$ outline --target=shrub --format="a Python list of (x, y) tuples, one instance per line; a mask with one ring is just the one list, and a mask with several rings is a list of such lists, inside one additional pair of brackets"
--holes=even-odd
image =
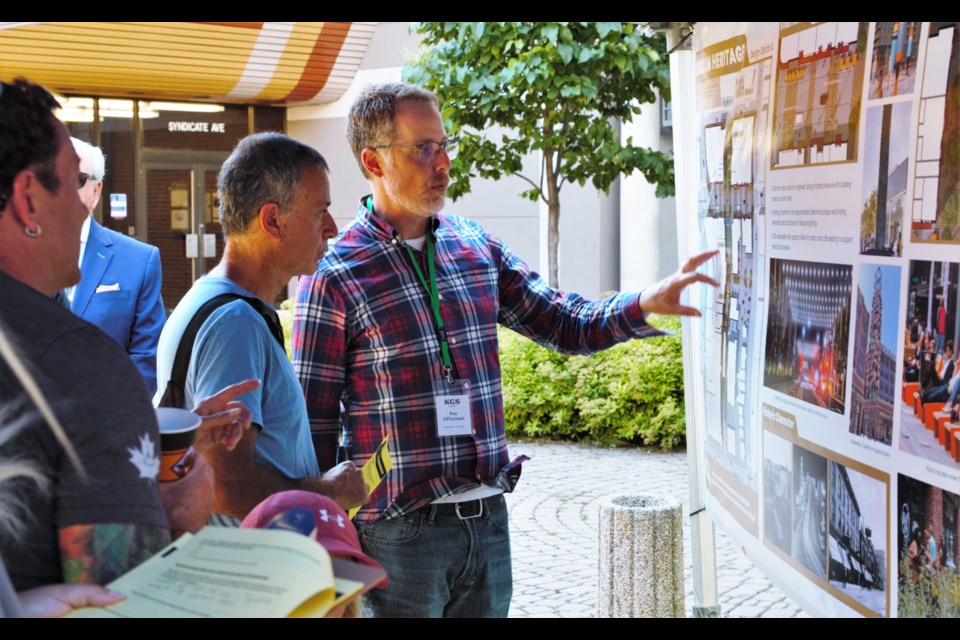
[(287, 299), (282, 302), (280, 307), (277, 311), (284, 334), (285, 344), (285, 348), (288, 358), (292, 360), (292, 345), (291, 341), (294, 306), (294, 299)]
[[(508, 435), (568, 439), (588, 439), (602, 443), (657, 445), (668, 450), (685, 442), (685, 426), (681, 343), (679, 333), (652, 339), (630, 341), (591, 356), (566, 356), (542, 347), (512, 331), (501, 328), (499, 333), (506, 428)], [(660, 318), (654, 321), (660, 329), (678, 331), (680, 322), (674, 318)]]

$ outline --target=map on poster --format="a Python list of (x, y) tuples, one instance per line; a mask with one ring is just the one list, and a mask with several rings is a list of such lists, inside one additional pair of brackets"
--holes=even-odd
[(960, 397), (960, 23), (883, 22), (823, 23), (697, 23), (694, 35), (699, 182), (696, 186), (696, 226), (700, 249), (721, 249), (712, 271), (722, 286), (700, 292), (704, 320), (694, 325), (696, 348), (689, 353), (702, 392), (695, 415), (704, 437), (708, 510), (726, 531), (741, 541), (757, 565), (812, 615), (960, 617), (960, 422), (956, 410)]

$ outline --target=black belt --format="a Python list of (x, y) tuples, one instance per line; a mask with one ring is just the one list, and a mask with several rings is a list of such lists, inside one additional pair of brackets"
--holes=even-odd
[(454, 515), (462, 520), (470, 519), (490, 514), (491, 508), (496, 506), (500, 503), (494, 501), (503, 500), (503, 494), (501, 493), (486, 498), (449, 503), (430, 504), (423, 508), (432, 508), (437, 515)]

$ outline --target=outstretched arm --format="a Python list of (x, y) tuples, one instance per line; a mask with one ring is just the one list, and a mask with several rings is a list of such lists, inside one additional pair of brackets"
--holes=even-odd
[(565, 353), (587, 354), (596, 352), (632, 338), (654, 337), (662, 333), (646, 323), (644, 314), (655, 313), (681, 315), (698, 315), (697, 309), (680, 305), (680, 294), (694, 281), (717, 285), (713, 279), (696, 271), (697, 267), (716, 255), (716, 250), (693, 256), (674, 274), (638, 293), (621, 293), (601, 300), (591, 301), (573, 293), (553, 289), (495, 237), (487, 234), (488, 245), (499, 258), (499, 322), (546, 347)]
[(319, 478), (288, 478), (255, 461), (256, 444), (259, 428), (246, 431), (234, 450), (228, 452), (224, 445), (213, 446), (206, 455), (214, 469), (217, 484), (215, 512), (243, 518), (261, 501), (277, 492), (297, 489), (315, 492), (332, 498), (345, 510), (369, 501), (367, 489), (360, 470), (351, 462), (344, 462), (331, 469)]
[(198, 454), (207, 455), (213, 447), (221, 445), (229, 452), (234, 450), (245, 432), (249, 429), (252, 423), (252, 411), (242, 402), (235, 399), (240, 396), (256, 389), (261, 385), (258, 379), (249, 379), (226, 387), (217, 393), (200, 401), (192, 411), (204, 418), (198, 430), (194, 446)]
[(693, 316), (701, 316), (700, 311), (693, 307), (682, 305), (680, 301), (681, 294), (687, 287), (696, 282), (701, 282), (716, 286), (720, 286), (717, 281), (697, 271), (697, 268), (718, 254), (717, 249), (698, 254), (689, 258), (677, 272), (643, 290), (639, 302), (641, 310), (646, 314), (653, 313), (668, 315)]

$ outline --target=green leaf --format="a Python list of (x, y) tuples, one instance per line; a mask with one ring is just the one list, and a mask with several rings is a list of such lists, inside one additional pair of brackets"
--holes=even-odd
[(573, 36), (571, 31), (568, 27), (564, 26), (560, 28), (560, 40), (565, 43), (573, 43)]
[(619, 31), (622, 27), (621, 23), (617, 22), (598, 22), (596, 25), (597, 31), (600, 38), (605, 38), (607, 34), (614, 30)]
[(484, 79), (479, 77), (474, 77), (470, 82), (467, 90), (469, 95), (473, 96), (477, 94), (484, 86)]
[(568, 85), (561, 86), (560, 93), (563, 97), (568, 97), (581, 94), (581, 87), (578, 85)]
[(573, 53), (573, 47), (568, 44), (559, 44), (557, 48), (558, 53), (565, 64), (569, 64), (572, 59)]
[(544, 26), (541, 30), (541, 32), (548, 41), (555, 46), (557, 45), (557, 38), (559, 30), (559, 26), (555, 24), (549, 24)]
[(592, 59), (593, 59), (599, 55), (597, 50), (586, 46), (582, 46), (579, 53), (578, 62), (582, 64)]

